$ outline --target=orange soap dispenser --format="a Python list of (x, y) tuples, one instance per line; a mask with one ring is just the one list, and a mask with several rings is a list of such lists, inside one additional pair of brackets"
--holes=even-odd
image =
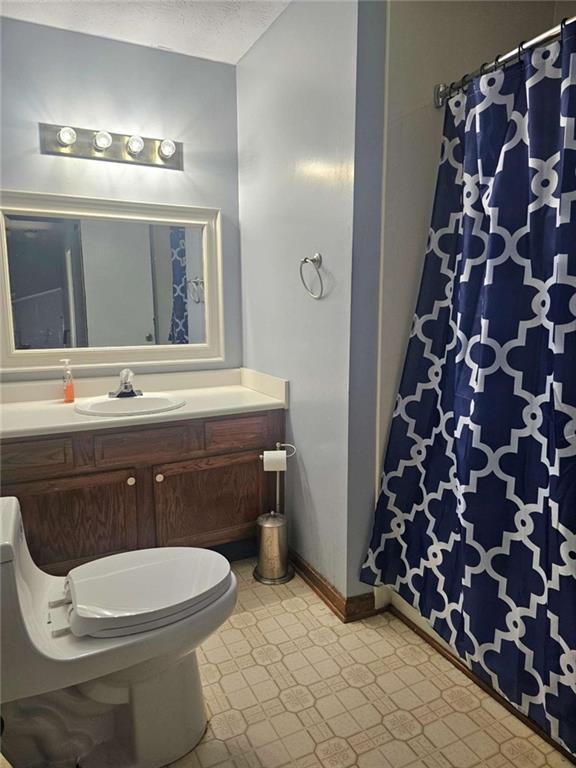
[(66, 358), (59, 361), (64, 363), (63, 384), (64, 403), (73, 403), (75, 399), (74, 386), (74, 382), (71, 369), (70, 359)]

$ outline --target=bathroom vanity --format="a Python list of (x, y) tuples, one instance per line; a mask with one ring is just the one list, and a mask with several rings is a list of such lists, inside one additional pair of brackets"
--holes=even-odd
[[(275, 498), (273, 480), (263, 473), (259, 454), (284, 440), (284, 410), (287, 406), (286, 382), (250, 370), (225, 368), (226, 312), (223, 290), (221, 212), (217, 209), (5, 191), (1, 195), (0, 230), (0, 343), (3, 371), (9, 381), (2, 386), (0, 422), (2, 495), (19, 498), (27, 541), (36, 563), (53, 574), (61, 574), (80, 563), (109, 554), (157, 546), (216, 546), (252, 536), (259, 513), (269, 510)], [(177, 410), (153, 414), (140, 396), (131, 404), (145, 407), (142, 414), (122, 414), (117, 406), (126, 402), (107, 398), (118, 389), (118, 372), (128, 365), (136, 370), (137, 386), (148, 400), (174, 395)], [(59, 358), (70, 358), (73, 369), (84, 373), (76, 379), (76, 406), (63, 403)], [(105, 417), (96, 414), (92, 397), (104, 404)]]
[(52, 401), (6, 403), (3, 408), (3, 425), (1, 482), (3, 496), (15, 496), (20, 500), (26, 536), (35, 563), (52, 574), (64, 574), (75, 565), (105, 555), (140, 548), (160, 546), (214, 546), (248, 538), (254, 534), (256, 517), (274, 504), (274, 478), (263, 472), (260, 454), (284, 439), (284, 401), (232, 381), (239, 371), (217, 372), (225, 385), (178, 391), (187, 401), (186, 408), (158, 416), (103, 420), (74, 413), (73, 407)]

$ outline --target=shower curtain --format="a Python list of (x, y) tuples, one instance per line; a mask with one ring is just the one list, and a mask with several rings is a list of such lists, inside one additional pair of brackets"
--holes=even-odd
[(435, 202), (420, 293), (391, 427), (373, 533), (360, 578), (371, 585), (389, 585), (422, 614), (468, 665), (567, 749), (576, 753), (576, 24), (565, 27), (561, 40), (524, 54), (519, 64), (481, 76), (447, 105)]
[(174, 344), (187, 344), (189, 340), (188, 315), (188, 288), (185, 231), (184, 227), (170, 227), (170, 241), (172, 272), (172, 313), (170, 330), (168, 340)]

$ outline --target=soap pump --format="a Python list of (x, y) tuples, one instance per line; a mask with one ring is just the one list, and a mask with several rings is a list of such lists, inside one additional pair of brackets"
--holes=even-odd
[(71, 369), (70, 360), (68, 357), (59, 361), (64, 363), (63, 384), (64, 403), (73, 403), (75, 399), (74, 386), (74, 382)]

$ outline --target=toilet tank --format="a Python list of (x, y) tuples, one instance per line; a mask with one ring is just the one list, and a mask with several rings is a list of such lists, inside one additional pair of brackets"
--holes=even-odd
[(0, 563), (12, 562), (15, 558), (15, 551), (18, 547), (20, 541), (24, 538), (23, 533), (19, 501), (16, 497), (2, 497), (0, 500)]
[[(3, 594), (3, 602), (17, 600), (20, 604), (18, 608), (22, 609), (22, 599), (25, 593), (27, 603), (35, 604), (44, 599), (50, 581), (55, 579), (38, 568), (33, 561), (29, 551), (24, 532), (19, 502), (16, 497), (1, 497), (0, 502), (0, 567), (4, 579), (10, 573), (19, 594), (9, 595)], [(3, 604), (2, 608), (3, 614), (12, 609)]]
[(18, 499), (13, 497), (1, 497), (0, 502), (0, 600), (1, 615), (0, 666), (2, 680), (1, 701), (5, 702), (22, 696), (21, 689), (27, 690), (27, 677), (32, 679), (39, 673), (36, 664), (41, 655), (42, 633), (39, 628), (45, 619), (48, 601), (48, 590), (52, 582), (58, 579), (43, 572), (35, 564), (30, 555), (24, 533)]

